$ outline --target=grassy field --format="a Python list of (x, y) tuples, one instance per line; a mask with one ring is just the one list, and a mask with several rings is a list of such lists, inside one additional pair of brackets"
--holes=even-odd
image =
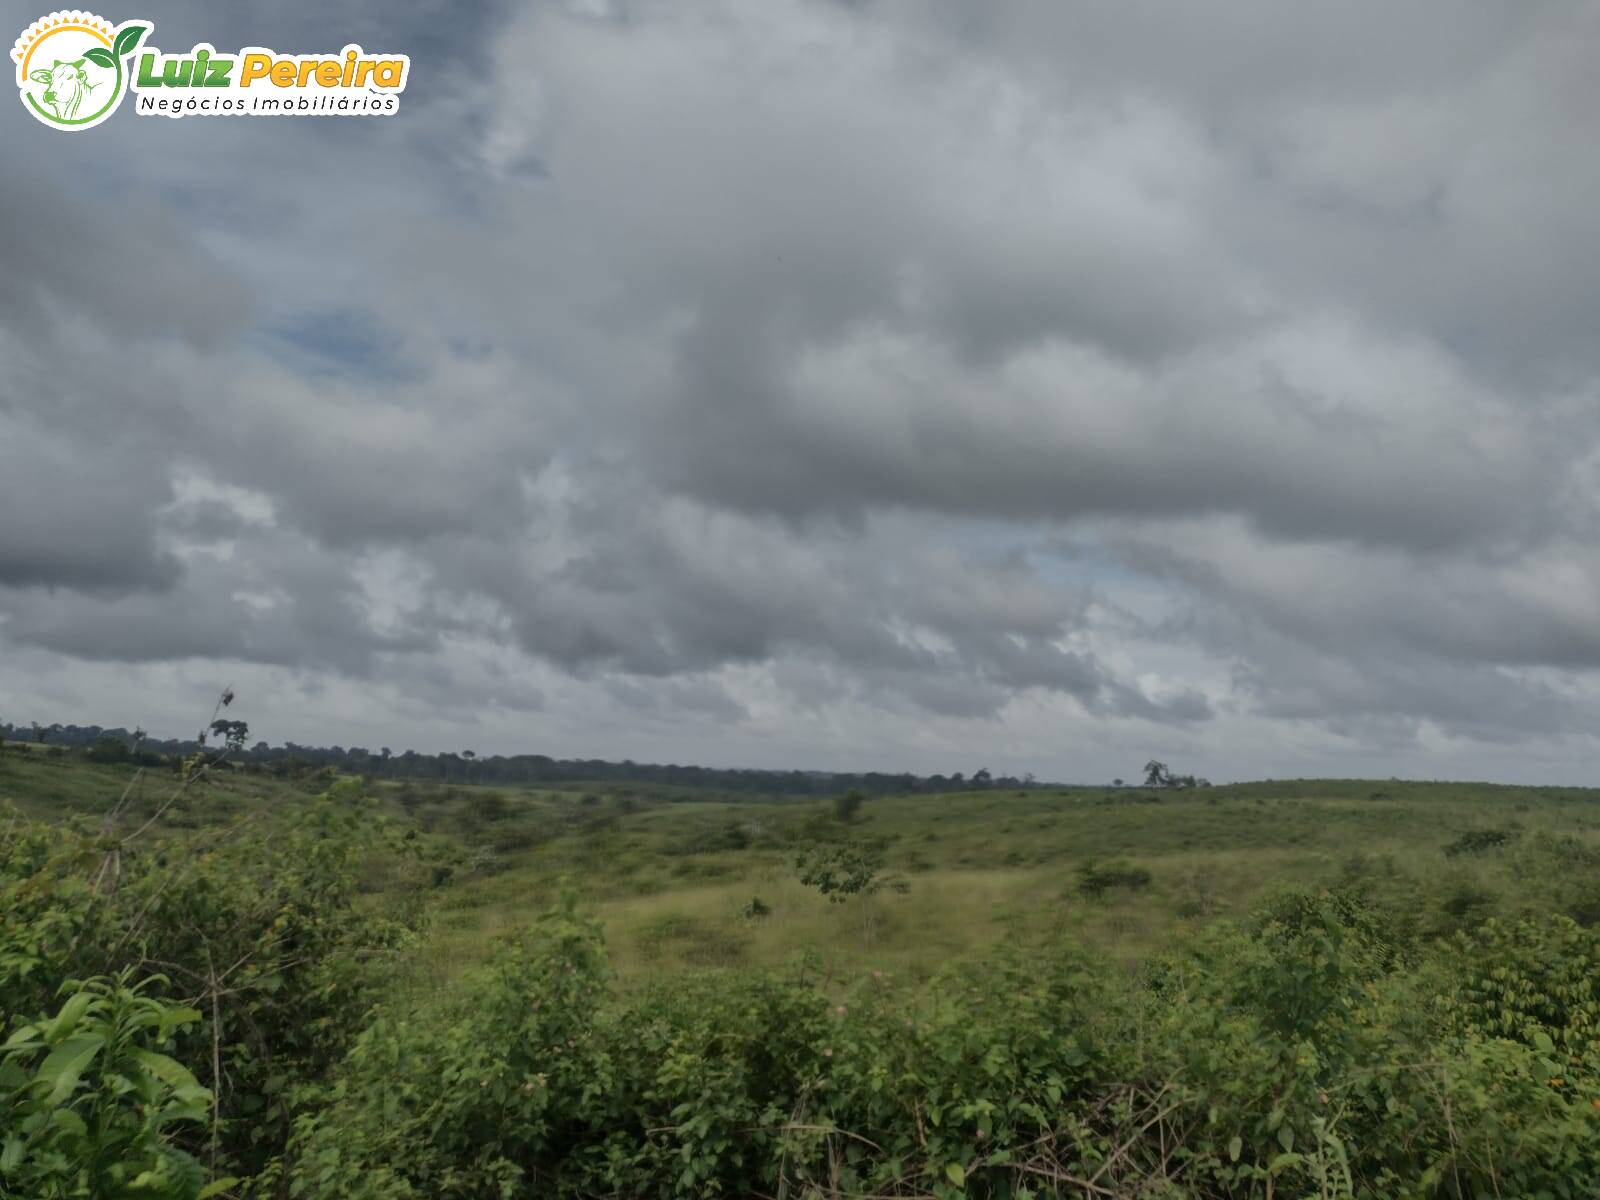
[[(428, 899), (433, 917), (416, 965), (422, 979), (442, 982), (483, 960), (498, 937), (523, 927), (568, 889), (599, 917), (623, 981), (685, 968), (810, 962), (826, 976), (874, 970), (911, 982), (1004, 941), (1024, 944), (1067, 937), (1106, 949), (1114, 960), (1132, 964), (1200, 922), (1242, 913), (1273, 888), (1362, 878), (1371, 888), (1408, 897), (1422, 927), (1444, 927), (1467, 916), (1583, 902), (1585, 897), (1549, 894), (1582, 881), (1518, 877), (1521, 849), (1561, 835), (1592, 841), (1600, 830), (1600, 791), (1465, 784), (1317, 780), (1251, 783), (1198, 790), (1055, 788), (869, 798), (852, 821), (839, 821), (826, 800), (702, 801), (689, 790), (584, 785), (540, 790), (404, 784), (378, 787), (395, 819), (420, 826), (451, 861), (449, 876)], [(37, 747), (13, 746), (0, 759), (0, 799), (35, 817), (104, 813), (118, 801), (134, 772)], [(176, 829), (223, 822), (319, 784), (233, 770), (187, 796), (162, 818)], [(807, 845), (840, 841), (881, 845), (884, 888), (837, 904), (799, 882), (795, 859)], [(1149, 873), (1149, 885), (1085, 895), (1079, 885), (1084, 864), (1120, 861)], [(158, 771), (133, 783), (130, 814), (152, 812), (171, 785)], [(1450, 856), (1444, 848), (1475, 829), (1503, 831), (1504, 847)]]
[[(849, 825), (834, 820), (823, 803), (661, 804), (620, 812), (615, 798), (584, 803), (573, 793), (504, 794), (504, 812), (463, 836), (485, 850), (478, 869), (441, 896), (430, 938), (430, 966), (445, 977), (481, 959), (496, 935), (513, 931), (567, 887), (574, 888), (602, 919), (614, 961), (624, 979), (687, 967), (781, 964), (809, 954), (824, 973), (878, 970), (915, 980), (999, 942), (1071, 937), (1106, 949), (1131, 964), (1199, 922), (1242, 913), (1273, 888), (1364, 878), (1374, 889), (1413, 894), (1419, 923), (1445, 926), (1468, 910), (1509, 912), (1549, 901), (1543, 892), (1563, 880), (1518, 881), (1517, 847), (1564, 835), (1592, 841), (1600, 829), (1600, 792), (1458, 784), (1293, 780), (1169, 794), (1139, 789), (1038, 789), (870, 799)], [(907, 887), (836, 905), (797, 881), (795, 849), (818, 837), (886, 842), (885, 872)], [(1149, 871), (1149, 886), (1088, 896), (1080, 890), (1080, 868), (1110, 859)], [(1492, 829), (1509, 834), (1506, 850), (1449, 856), (1444, 848), (1469, 831)], [(473, 804), (471, 790), (458, 788), (450, 804)], [(770, 911), (762, 917), (747, 915), (755, 897)], [(443, 811), (431, 815), (440, 828), (452, 824)]]
[[(432, 919), (414, 957), (417, 979), (429, 987), (458, 977), (570, 889), (601, 922), (619, 978), (627, 983), (687, 968), (808, 964), (823, 977), (846, 979), (871, 971), (911, 984), (1004, 942), (1025, 946), (1064, 938), (1088, 943), (1129, 967), (1211, 919), (1242, 914), (1275, 888), (1356, 881), (1409, 907), (1421, 929), (1446, 929), (1473, 918), (1589, 904), (1587, 880), (1528, 868), (1523, 856), (1564, 836), (1590, 843), (1600, 838), (1600, 790), (1450, 783), (1312, 780), (1250, 783), (1195, 790), (1054, 787), (869, 798), (851, 821), (838, 820), (829, 801), (781, 799), (700, 800), (691, 789), (584, 784), (536, 790), (405, 783), (376, 785), (393, 819), (418, 827), (451, 865), (427, 900)], [(34, 817), (104, 814), (130, 785), (131, 768), (90, 764), (80, 756), (12, 744), (0, 758), (0, 798)], [(176, 829), (222, 823), (320, 783), (232, 770), (190, 794), (162, 818)], [(878, 844), (884, 859), (878, 891), (837, 904), (799, 882), (795, 859), (807, 846), (839, 842)], [(1080, 875), (1087, 864), (1120, 863), (1149, 873), (1149, 884), (1084, 894)], [(130, 814), (152, 812), (172, 783), (157, 770), (135, 783)], [(1505, 834), (1504, 844), (1476, 852), (1445, 853), (1461, 835), (1488, 830)]]
[[(82, 752), (33, 743), (6, 742), (0, 749), (0, 806), (10, 805), (29, 817), (49, 819), (106, 814), (128, 793), (125, 813), (150, 815), (171, 792), (174, 778), (172, 770), (87, 762)], [(175, 829), (221, 824), (269, 803), (289, 791), (305, 795), (308, 785), (242, 771), (229, 771), (212, 776), (167, 811), (162, 820)]]

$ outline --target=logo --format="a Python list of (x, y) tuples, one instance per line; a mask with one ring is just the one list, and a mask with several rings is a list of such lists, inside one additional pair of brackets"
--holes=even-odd
[(65, 9), (36, 20), (17, 40), (11, 54), (17, 65), (17, 81), (24, 107), (41, 122), (54, 128), (71, 131), (93, 128), (117, 109), (128, 87), (129, 74), (125, 59), (137, 48), (151, 28), (149, 22), (129, 21), (115, 27), (93, 13)]
[(167, 53), (144, 42), (153, 29), (151, 21), (128, 21), (116, 27), (94, 14), (74, 10), (56, 12), (33, 23), (17, 41), (13, 52), (23, 104), (42, 123), (65, 131), (92, 128), (115, 111), (128, 91), (134, 92), (136, 115), (199, 116), (392, 115), (409, 77), (409, 56), (397, 54), (370, 55), (358, 45), (345, 45), (338, 53), (282, 55), (263, 47), (244, 47), (236, 52), (220, 53), (210, 43), (199, 43), (185, 53)]

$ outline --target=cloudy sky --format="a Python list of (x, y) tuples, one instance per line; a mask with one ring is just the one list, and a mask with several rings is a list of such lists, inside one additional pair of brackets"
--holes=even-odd
[[(163, 119), (120, 112), (98, 129), (63, 137), (9, 105), (0, 140), (0, 718), (194, 730), (230, 682), (256, 735), (268, 740), (790, 767), (1024, 771), (1080, 781), (1132, 775), (1151, 754), (1217, 779), (1323, 774), (1594, 782), (1600, 737), (1600, 10), (1591, 0), (1328, 2), (746, 0), (224, 5), (152, 1), (107, 19), (153, 18), (156, 46), (335, 51), (349, 41), (413, 56), (399, 116), (379, 119)], [(39, 13), (6, 3), (17, 31)]]

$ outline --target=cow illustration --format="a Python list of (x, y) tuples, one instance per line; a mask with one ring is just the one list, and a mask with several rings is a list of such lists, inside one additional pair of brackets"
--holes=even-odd
[(41, 102), (54, 109), (58, 120), (66, 121), (74, 119), (88, 94), (96, 85), (90, 83), (84, 71), (85, 58), (67, 62), (57, 60), (51, 68), (34, 70), (30, 74), (30, 80), (48, 85)]

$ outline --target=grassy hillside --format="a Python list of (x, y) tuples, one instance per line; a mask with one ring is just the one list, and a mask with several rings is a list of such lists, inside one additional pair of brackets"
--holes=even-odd
[[(1259, 781), (1197, 790), (1056, 787), (868, 798), (852, 820), (840, 821), (828, 801), (770, 798), (702, 800), (693, 788), (582, 783), (538, 789), (381, 782), (372, 788), (392, 817), (421, 829), (449, 864), (448, 877), (428, 898), (432, 919), (415, 968), (428, 981), (448, 979), (486, 958), (497, 938), (521, 928), (565, 891), (574, 891), (598, 918), (620, 976), (630, 981), (697, 966), (782, 965), (808, 955), (825, 974), (877, 969), (913, 981), (996, 945), (1071, 938), (1129, 965), (1213, 918), (1241, 915), (1274, 890), (1356, 880), (1409, 908), (1422, 928), (1442, 932), (1471, 919), (1556, 908), (1585, 914), (1593, 898), (1587, 879), (1530, 871), (1529, 856), (1562, 836), (1590, 844), (1600, 838), (1600, 789), (1356, 780)], [(87, 763), (81, 754), (13, 744), (0, 757), (0, 800), (38, 818), (104, 814), (134, 780), (128, 819), (150, 813), (168, 789), (163, 773)], [(219, 824), (318, 790), (326, 774), (297, 779), (240, 770), (221, 772), (163, 816), (162, 825), (180, 829)], [(870, 897), (834, 903), (798, 880), (796, 856), (817, 842), (880, 844), (886, 885)], [(1149, 884), (1084, 893), (1084, 867), (1109, 862), (1148, 871)], [(1447, 854), (1461, 836), (1488, 829), (1506, 834), (1503, 845)]]
[[(1439, 931), (1484, 916), (1557, 907), (1582, 912), (1590, 897), (1586, 880), (1527, 871), (1526, 856), (1549, 839), (1566, 836), (1588, 843), (1600, 833), (1600, 790), (1393, 781), (1299, 780), (1241, 784), (1199, 790), (1052, 788), (869, 798), (849, 822), (834, 817), (831, 802), (772, 798), (702, 800), (692, 788), (576, 784), (539, 789), (382, 783), (373, 790), (396, 820), (417, 825), (449, 864), (448, 879), (428, 898), (432, 919), (415, 967), (429, 981), (451, 978), (485, 958), (497, 937), (522, 927), (566, 890), (575, 891), (597, 916), (624, 981), (704, 966), (781, 965), (808, 954), (826, 974), (878, 969), (912, 981), (997, 944), (1069, 938), (1104, 949), (1113, 960), (1129, 964), (1211, 918), (1245, 913), (1264, 895), (1283, 886), (1329, 885), (1357, 878), (1413, 911), (1421, 926)], [(37, 818), (104, 814), (133, 782), (126, 819), (143, 819), (168, 792), (167, 774), (86, 762), (81, 754), (13, 744), (0, 758), (0, 799)], [(163, 815), (162, 826), (178, 829), (222, 824), (314, 791), (327, 782), (321, 774), (297, 779), (238, 769), (217, 774)], [(795, 858), (809, 846), (840, 842), (882, 846), (884, 885), (872, 897), (834, 903), (799, 881)], [(1120, 862), (1149, 873), (1149, 884), (1084, 894), (1081, 874), (1087, 865)], [(1445, 850), (1464, 835), (1485, 829), (1505, 833), (1503, 846), (1452, 855)]]
[[(1355, 879), (1412, 905), (1419, 923), (1444, 930), (1467, 916), (1582, 905), (1589, 897), (1583, 880), (1519, 877), (1526, 849), (1565, 835), (1590, 843), (1600, 834), (1600, 791), (1465, 784), (1286, 780), (1177, 792), (1142, 789), (1052, 789), (869, 799), (849, 824), (833, 819), (829, 804), (664, 802), (578, 792), (498, 792), (489, 821), (472, 814), (484, 794), (473, 788), (426, 794), (415, 810), (425, 822), (460, 839), (473, 865), (441, 896), (430, 944), (433, 968), (446, 975), (481, 958), (495, 935), (515, 929), (567, 887), (575, 889), (597, 912), (617, 967), (626, 979), (694, 966), (776, 965), (808, 952), (831, 971), (870, 967), (923, 978), (953, 958), (983, 953), (997, 942), (1072, 937), (1128, 963), (1210, 918), (1244, 913), (1270, 890)], [(884, 842), (886, 872), (909, 890), (882, 889), (869, 900), (834, 904), (797, 881), (796, 852), (818, 838)], [(1086, 865), (1119, 860), (1150, 872), (1149, 885), (1084, 895), (1080, 873)], [(1504, 848), (1450, 855), (1445, 849), (1466, 833), (1505, 831)], [(761, 918), (745, 915), (755, 897), (771, 911)]]
[[(175, 768), (138, 768), (125, 764), (98, 764), (87, 760), (82, 752), (52, 746), (8, 741), (0, 747), (0, 805), (8, 805), (32, 818), (56, 820), (77, 816), (104, 816), (127, 794), (126, 813), (150, 815), (172, 792)], [(307, 779), (289, 780), (251, 772), (222, 771), (208, 777), (168, 810), (162, 823), (175, 829), (224, 824), (237, 816), (269, 806), (286, 795), (303, 795), (318, 785)]]

